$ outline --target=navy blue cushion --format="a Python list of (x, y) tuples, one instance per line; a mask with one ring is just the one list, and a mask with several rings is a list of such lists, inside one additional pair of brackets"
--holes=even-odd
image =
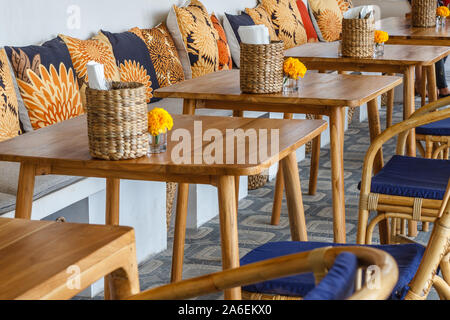
[(357, 257), (353, 254), (348, 252), (343, 252), (337, 256), (332, 267), (327, 274), (318, 285), (305, 296), (304, 295), (304, 300), (344, 300), (351, 296), (354, 291), (356, 274), (358, 267)]
[[(389, 299), (403, 299), (409, 289), (408, 285), (414, 276), (420, 264), (425, 249), (423, 246), (414, 244), (406, 244), (402, 245), (374, 245), (368, 246), (383, 250), (387, 252), (394, 257), (398, 265), (399, 271), (399, 279)], [(297, 296), (304, 297), (315, 288), (315, 280), (312, 273), (301, 274), (267, 281), (243, 287), (244, 291), (290, 296)], [(329, 246), (349, 246), (349, 244), (333, 244), (321, 242), (274, 242), (265, 244), (253, 250), (241, 259), (241, 265), (244, 265), (285, 255), (308, 251), (318, 248)]]
[(429, 159), (401, 156), (393, 156), (390, 161), (386, 164), (380, 172), (372, 178), (371, 188), (371, 192), (389, 195), (394, 195), (407, 197), (431, 199), (442, 200), (450, 177), (450, 160)]
[(157, 78), (154, 66), (149, 53), (147, 46), (143, 40), (135, 34), (131, 32), (113, 33), (101, 30), (111, 43), (116, 61), (120, 71), (122, 81), (143, 83), (147, 89), (147, 98), (149, 103), (161, 100), (162, 99), (153, 97), (153, 92), (160, 87)]
[(251, 18), (248, 14), (244, 13), (243, 13), (239, 15), (233, 15), (225, 13), (226, 16), (228, 20), (239, 43), (241, 43), (241, 40), (239, 35), (238, 30), (240, 26), (248, 26), (255, 25), (254, 21)]
[(430, 123), (416, 128), (416, 133), (419, 134), (428, 135), (449, 136), (450, 134), (450, 118)]

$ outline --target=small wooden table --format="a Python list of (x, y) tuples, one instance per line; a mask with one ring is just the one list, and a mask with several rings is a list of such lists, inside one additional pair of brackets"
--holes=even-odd
[[(239, 254), (236, 203), (234, 184), (234, 177), (259, 174), (280, 160), (288, 183), (286, 191), (292, 240), (307, 241), (307, 234), (295, 151), (300, 147), (322, 133), (328, 127), (325, 121), (257, 119), (179, 115), (174, 115), (174, 129), (170, 131), (167, 152), (157, 155), (145, 156), (135, 160), (115, 161), (94, 160), (89, 153), (86, 117), (82, 116), (28, 133), (0, 143), (0, 161), (21, 162), (16, 207), (16, 218), (31, 219), (31, 213), (35, 176), (49, 174), (106, 178), (106, 224), (119, 225), (119, 197), (120, 179), (217, 185), (221, 228), (222, 262), (224, 269), (239, 267)], [(273, 153), (269, 151), (266, 157), (258, 152), (256, 160), (251, 160), (259, 148), (247, 148), (241, 145), (231, 150), (224, 147), (223, 163), (207, 163), (202, 156), (202, 151), (211, 146), (212, 142), (195, 139), (195, 123), (201, 124), (203, 131), (217, 132), (219, 141), (226, 142), (226, 129), (258, 130), (279, 130), (278, 149)], [(176, 134), (184, 133), (188, 147), (184, 155), (188, 155), (186, 163), (179, 163), (180, 158), (171, 156), (180, 146)], [(181, 275), (182, 257), (184, 250), (184, 236), (178, 239), (174, 245), (181, 256), (174, 267), (177, 273)], [(240, 288), (225, 291), (225, 298), (241, 299)], [(236, 159), (236, 154), (245, 149), (242, 165), (227, 159)], [(268, 150), (272, 150), (272, 142), (270, 138), (266, 142)], [(175, 227), (181, 229), (184, 235), (184, 226), (180, 225)], [(180, 203), (182, 208), (187, 203)], [(148, 212), (141, 214), (152, 214)]]
[(389, 44), (404, 44), (415, 45), (438, 46), (450, 46), (450, 27), (447, 23), (444, 28), (435, 28), (437, 27), (426, 28), (412, 27), (411, 20), (403, 17), (391, 17), (380, 20), (376, 22), (376, 28), (385, 31), (389, 33)]
[[(344, 132), (344, 111), (347, 106), (356, 107), (368, 103), (371, 135), (372, 140), (381, 132), (377, 103), (377, 97), (399, 85), (402, 81), (400, 77), (321, 74), (308, 73), (301, 82), (302, 84), (299, 92), (292, 94), (243, 94), (240, 89), (240, 75), (239, 70), (218, 72), (156, 90), (155, 96), (163, 98), (184, 98), (184, 113), (194, 114), (196, 108), (206, 108), (245, 111), (282, 112), (286, 115), (295, 113), (321, 115), (330, 116), (330, 122), (333, 206), (334, 222), (334, 241), (344, 243), (346, 238), (345, 225), (345, 199), (343, 154)], [(383, 167), (381, 151), (377, 160), (378, 168)], [(179, 190), (184, 190), (182, 197), (187, 198), (187, 187), (181, 185)]]
[[(371, 58), (361, 58), (343, 57), (339, 56), (338, 50), (339, 42), (331, 43), (313, 43), (307, 44), (287, 50), (285, 54), (288, 57), (295, 57), (300, 59), (309, 69), (318, 70), (380, 72), (390, 74), (403, 74), (404, 90), (403, 96), (404, 106), (404, 119), (407, 119), (415, 110), (414, 102), (415, 98), (414, 90), (415, 66), (426, 68), (430, 81), (428, 82), (431, 101), (437, 101), (436, 90), (430, 90), (436, 87), (435, 71), (434, 64), (438, 61), (450, 54), (450, 48), (437, 46), (424, 46), (406, 45), (402, 46), (386, 45), (384, 55)], [(415, 157), (415, 143), (414, 130), (408, 139), (408, 154)], [(391, 113), (387, 118), (392, 119)], [(393, 91), (391, 97), (393, 104)]]
[(24, 299), (28, 300), (45, 299), (70, 299), (94, 282), (110, 273), (110, 298), (119, 299), (124, 299), (140, 292), (135, 246), (134, 230), (129, 227), (105, 226), (15, 219), (0, 218), (0, 300)]

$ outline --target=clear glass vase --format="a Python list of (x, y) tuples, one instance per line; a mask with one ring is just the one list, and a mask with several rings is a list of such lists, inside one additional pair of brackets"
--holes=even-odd
[(162, 153), (167, 151), (167, 132), (160, 134), (156, 136), (154, 136), (149, 133), (149, 141), (148, 154), (155, 154)]
[(375, 43), (374, 48), (374, 55), (377, 56), (383, 56), (384, 54), (385, 44), (383, 43)]
[(298, 80), (291, 78), (287, 76), (284, 76), (283, 83), (283, 93), (284, 93), (288, 94), (297, 92), (299, 89), (299, 84), (300, 80), (298, 78)]
[(443, 28), (446, 24), (446, 17), (441, 16), (437, 16), (436, 21), (436, 27), (441, 28)]

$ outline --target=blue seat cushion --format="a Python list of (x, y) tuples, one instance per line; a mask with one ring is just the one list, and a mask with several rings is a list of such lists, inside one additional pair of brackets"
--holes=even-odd
[(343, 252), (337, 256), (332, 267), (327, 274), (314, 289), (304, 296), (304, 300), (344, 300), (351, 296), (354, 292), (356, 274), (358, 267), (357, 257), (353, 254), (348, 252)]
[(427, 124), (416, 128), (416, 133), (419, 134), (428, 135), (449, 136), (450, 134), (450, 118), (430, 123)]
[[(405, 244), (403, 245), (370, 245), (369, 247), (377, 248), (385, 251), (392, 255), (398, 264), (399, 272), (399, 279), (389, 299), (399, 300), (403, 299), (409, 289), (408, 284), (413, 278), (420, 264), (425, 249), (423, 246), (415, 244)], [(250, 292), (290, 296), (297, 296), (304, 297), (315, 288), (315, 280), (312, 272), (267, 281), (250, 285), (243, 287), (243, 290)], [(327, 246), (350, 246), (347, 244), (336, 244), (320, 242), (299, 242), (289, 241), (287, 242), (275, 242), (267, 243), (251, 251), (241, 259), (241, 265), (244, 265), (285, 255), (308, 251)]]
[(381, 171), (372, 178), (371, 188), (371, 192), (375, 193), (408, 197), (429, 199), (442, 200), (447, 186), (450, 175), (450, 160), (429, 159), (401, 156), (396, 155), (392, 157), (390, 161), (385, 165)]

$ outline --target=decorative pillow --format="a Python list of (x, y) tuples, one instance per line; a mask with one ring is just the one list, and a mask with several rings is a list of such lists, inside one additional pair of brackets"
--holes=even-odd
[(153, 98), (153, 91), (159, 88), (156, 73), (146, 45), (142, 38), (141, 38), (132, 32), (112, 33), (102, 30), (99, 34), (105, 36), (109, 41), (113, 50), (116, 62), (119, 67), (120, 76), (120, 80), (124, 82), (137, 82), (142, 84), (146, 87), (147, 99), (148, 103), (157, 101), (161, 99)]
[(232, 69), (232, 61), (231, 52), (228, 43), (226, 35), (224, 30), (215, 14), (211, 14), (211, 20), (215, 29), (217, 30), (219, 38), (218, 42), (219, 58), (219, 70), (228, 70)]
[(297, 5), (302, 18), (303, 23), (304, 25), (307, 36), (308, 42), (316, 42), (318, 41), (318, 37), (311, 20), (309, 15), (308, 10), (303, 0), (297, 0)]
[[(173, 8), (175, 12), (179, 29), (177, 33), (180, 33), (189, 58), (191, 72), (193, 78), (217, 71), (219, 68), (219, 55), (217, 43), (219, 38), (208, 13), (206, 9), (200, 1), (196, 0), (192, 0), (188, 6), (180, 8), (174, 5)], [(169, 27), (171, 34), (173, 30)]]
[(296, 4), (295, 0), (261, 0), (262, 5), (271, 18), (275, 30), (279, 38), (284, 41), (285, 49), (287, 49), (307, 43), (307, 36), (300, 13)]
[(10, 71), (7, 54), (3, 48), (0, 51), (0, 142), (14, 137), (21, 134), (19, 115), (19, 107), (13, 82), (13, 77)]
[(225, 13), (223, 24), (230, 48), (232, 56), (234, 62), (239, 69), (240, 65), (240, 44), (241, 40), (239, 35), (238, 30), (240, 26), (246, 26), (255, 25), (252, 19), (248, 14), (244, 13), (237, 15), (233, 15)]
[(352, 0), (337, 0), (338, 5), (342, 13), (344, 13), (349, 9), (353, 7), (353, 5)]
[(5, 48), (12, 65), (23, 100), (28, 113), (31, 124), (34, 129), (38, 129), (50, 125), (81, 115), (84, 111), (82, 105), (81, 95), (70, 56), (66, 46), (60, 39), (56, 38), (45, 43), (41, 46), (13, 47), (7, 47)]
[(164, 23), (163, 23), (151, 29), (141, 29), (135, 28), (129, 31), (135, 32), (143, 39), (146, 45), (155, 70), (159, 86), (160, 87), (165, 87), (183, 81), (185, 77), (184, 78), (183, 68), (177, 52), (177, 50), (168, 30)]
[(315, 19), (321, 35), (324, 41), (329, 42), (339, 40), (341, 35), (342, 29), (342, 19), (343, 17), (342, 12), (336, 0), (308, 0), (309, 7)]
[(88, 85), (87, 62), (94, 61), (104, 65), (106, 79), (114, 81), (120, 81), (120, 73), (115, 58), (112, 47), (107, 37), (100, 33), (98, 35), (88, 40), (81, 40), (63, 35), (58, 35), (66, 44), (77, 76), (83, 103), (86, 104), (85, 91)]
[(245, 11), (251, 18), (256, 25), (260, 25), (260, 24), (264, 25), (268, 28), (271, 41), (278, 41), (279, 39), (276, 33), (274, 28), (270, 17), (265, 10), (261, 5), (256, 6), (258, 7), (252, 9), (246, 8)]

